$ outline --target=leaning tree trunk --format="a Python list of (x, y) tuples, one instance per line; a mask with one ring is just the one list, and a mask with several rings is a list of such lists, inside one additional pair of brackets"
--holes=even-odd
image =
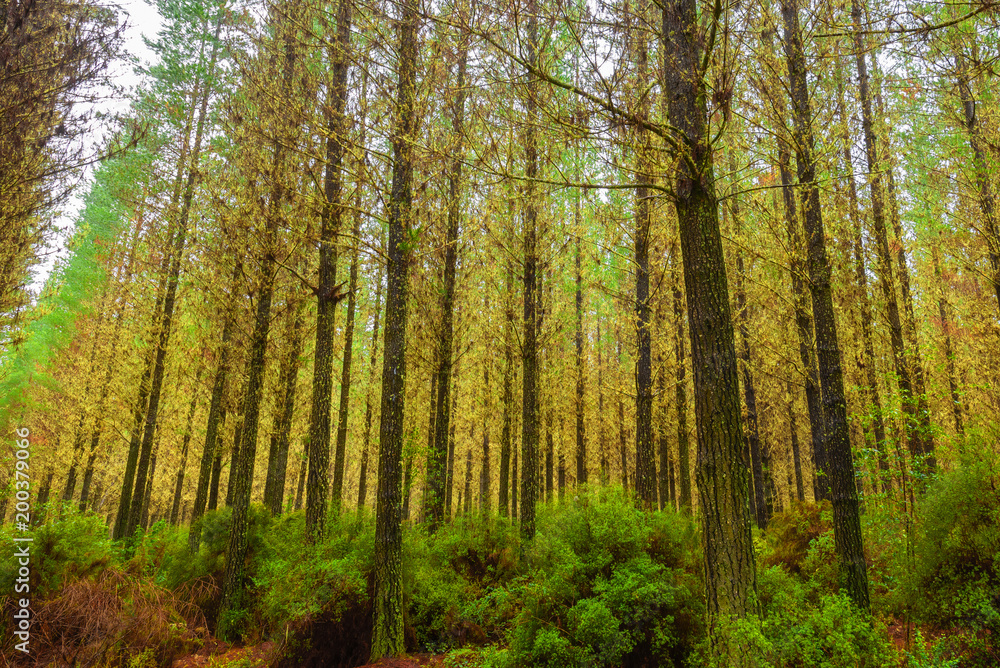
[[(155, 360), (150, 383), (150, 391), (140, 452), (136, 472), (134, 500), (145, 487), (150, 453), (152, 448), (153, 436), (157, 428), (160, 396), (165, 372), (165, 361), (168, 348), (180, 271), (186, 243), (188, 226), (195, 186), (199, 175), (199, 164), (208, 104), (212, 91), (212, 83), (218, 51), (218, 39), (224, 15), (220, 12), (216, 22), (215, 32), (207, 71), (208, 75), (200, 93), (200, 105), (186, 182), (173, 243), (168, 277), (155, 351)], [(129, 511), (126, 535), (134, 532), (140, 521), (142, 509), (133, 502)]]
[(344, 337), (344, 349), (342, 365), (341, 388), (335, 456), (333, 486), (333, 508), (338, 514), (341, 509), (343, 491), (351, 382), (356, 301), (355, 293), (357, 288), (359, 251), (357, 238), (360, 232), (360, 217), (356, 212), (355, 217), (354, 235), (355, 239), (349, 276), (348, 303)]

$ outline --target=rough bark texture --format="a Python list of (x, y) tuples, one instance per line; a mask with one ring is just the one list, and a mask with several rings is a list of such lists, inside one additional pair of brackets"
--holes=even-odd
[[(656, 474), (652, 422), (652, 393), (651, 311), (649, 300), (649, 250), (651, 215), (649, 193), (650, 178), (649, 154), (652, 149), (648, 131), (643, 128), (638, 130), (637, 145), (637, 166), (636, 175), (639, 185), (635, 192), (635, 218), (634, 251), (636, 286), (635, 314), (637, 351), (635, 376), (636, 390), (636, 473), (635, 484), (636, 494), (643, 506), (651, 510), (656, 504)], [(640, 81), (647, 80), (648, 46), (644, 38), (638, 37), (636, 46), (637, 58), (637, 75)], [(649, 96), (645, 94), (639, 103), (638, 117), (645, 122), (649, 115)]]
[(416, 117), (417, 5), (415, 0), (408, 0), (400, 6), (397, 95), (395, 107), (396, 125), (393, 133), (392, 185), (388, 209), (388, 275), (381, 411), (378, 496), (376, 515), (376, 543), (374, 556), (373, 629), (371, 661), (404, 652), (402, 583), (401, 464), (405, 391), (408, 266), (411, 253), (408, 238), (412, 199), (413, 155), (412, 142), (416, 132)]
[[(535, 92), (538, 77), (529, 73), (526, 105), (527, 113), (527, 127), (525, 139), (525, 175), (528, 180), (524, 187), (525, 202), (523, 240), (523, 292), (522, 395), (522, 448), (520, 504), (520, 533), (523, 545), (532, 540), (535, 533), (535, 515), (538, 492), (537, 478), (539, 453), (538, 392), (538, 353), (536, 305), (539, 291), (537, 284), (537, 204), (533, 179), (537, 176), (537, 139), (535, 130), (537, 107)], [(530, 68), (537, 68), (539, 47), (537, 5), (536, 0), (529, 0), (527, 10), (526, 60)]]
[(679, 132), (681, 159), (673, 186), (683, 262), (688, 309), (698, 438), (697, 477), (703, 535), (706, 594), (712, 652), (717, 656), (738, 656), (740, 651), (719, 634), (716, 621), (720, 615), (746, 616), (756, 611), (756, 579), (749, 504), (749, 477), (742, 455), (744, 448), (734, 335), (713, 170), (707, 110), (706, 83), (701, 74), (702, 53), (695, 0), (671, 0), (663, 4), (662, 26), (665, 94), (670, 121)]
[(806, 77), (806, 68), (796, 1), (786, 0), (782, 4), (782, 14), (785, 27), (784, 40), (795, 121), (796, 162), (802, 198), (808, 253), (808, 268), (815, 325), (816, 344), (823, 408), (836, 549), (840, 560), (842, 583), (855, 604), (866, 611), (870, 608), (866, 565), (862, 543), (859, 502), (850, 442), (844, 387), (830, 281), (831, 269), (826, 255), (825, 240), (813, 149), (812, 120)]
[(264, 502), (273, 516), (280, 515), (283, 509), (287, 472), (287, 462), (290, 443), (290, 434), (295, 405), (296, 390), (303, 345), (304, 318), (302, 312), (303, 302), (289, 304), (290, 318), (288, 350), (280, 365), (278, 385), (278, 398), (275, 405), (274, 420), (269, 451), (267, 475), (264, 493)]

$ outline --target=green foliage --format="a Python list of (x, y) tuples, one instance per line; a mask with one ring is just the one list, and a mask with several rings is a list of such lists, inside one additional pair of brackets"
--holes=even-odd
[(991, 665), (1000, 658), (1000, 516), (1000, 456), (986, 448), (969, 449), (962, 457), (957, 468), (944, 474), (930, 486), (920, 508), (919, 531), (914, 547), (914, 560), (900, 560), (901, 602), (918, 620), (940, 628), (959, 628), (971, 631), (974, 637), (982, 636), (969, 650), (973, 656), (982, 655), (979, 665)]
[(548, 507), (540, 514), (537, 536), (526, 557), (533, 574), (513, 590), (520, 611), (509, 634), (511, 662), (515, 665), (562, 666), (616, 666), (626, 662), (649, 662), (664, 666), (683, 664), (700, 637), (703, 612), (697, 564), (697, 534), (690, 519), (673, 513), (644, 513), (637, 510), (631, 498), (620, 491), (604, 490), (582, 495), (569, 506)]
[(265, 536), (270, 557), (261, 564), (253, 581), (261, 593), (260, 614), (267, 630), (277, 633), (320, 615), (336, 624), (348, 608), (367, 600), (367, 578), (373, 567), (374, 526), (370, 516), (345, 515), (339, 518), (331, 515), (327, 525), (330, 539), (316, 546), (304, 546), (305, 529), (303, 512), (299, 512), (279, 518)]
[[(60, 513), (49, 511), (50, 521), (35, 527), (28, 533), (14, 531), (13, 525), (0, 528), (0, 541), (5, 545), (19, 545), (12, 541), (15, 536), (32, 538), (32, 543), (22, 543), (30, 546), (30, 578), (31, 598), (46, 598), (58, 592), (69, 583), (96, 576), (113, 563), (114, 551), (102, 518), (91, 514), (81, 514), (68, 506)], [(0, 561), (0, 581), (12, 584), (15, 580), (19, 566), (16, 559), (6, 558)], [(11, 585), (0, 595), (5, 596), (13, 593)]]

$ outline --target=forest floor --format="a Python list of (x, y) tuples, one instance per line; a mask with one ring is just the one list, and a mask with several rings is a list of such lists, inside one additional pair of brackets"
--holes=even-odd
[[(264, 668), (270, 665), (275, 643), (270, 641), (248, 646), (232, 646), (223, 641), (211, 638), (197, 653), (176, 659), (171, 664), (172, 668), (220, 668), (231, 665), (237, 665), (248, 668)], [(365, 664), (359, 668), (442, 668), (447, 655), (421, 653), (409, 656), (382, 659), (374, 663)]]

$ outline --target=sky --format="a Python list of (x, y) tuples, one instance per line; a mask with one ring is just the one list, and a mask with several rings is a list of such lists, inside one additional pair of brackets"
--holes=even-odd
[[(36, 294), (40, 292), (58, 260), (67, 256), (67, 244), (92, 179), (92, 170), (87, 169), (55, 222), (56, 234), (44, 259), (36, 268), (31, 290)], [(155, 56), (146, 46), (142, 37), (154, 38), (161, 26), (162, 20), (156, 7), (142, 0), (120, 0), (119, 5), (127, 17), (127, 25), (124, 52), (137, 59), (136, 66), (149, 65)], [(113, 64), (113, 79), (125, 89), (125, 96), (106, 99), (97, 106), (104, 112), (127, 112), (130, 104), (128, 96), (141, 82), (142, 77), (134, 71), (134, 65), (122, 60)], [(86, 145), (98, 145), (102, 139), (99, 129), (95, 128), (83, 140)]]

